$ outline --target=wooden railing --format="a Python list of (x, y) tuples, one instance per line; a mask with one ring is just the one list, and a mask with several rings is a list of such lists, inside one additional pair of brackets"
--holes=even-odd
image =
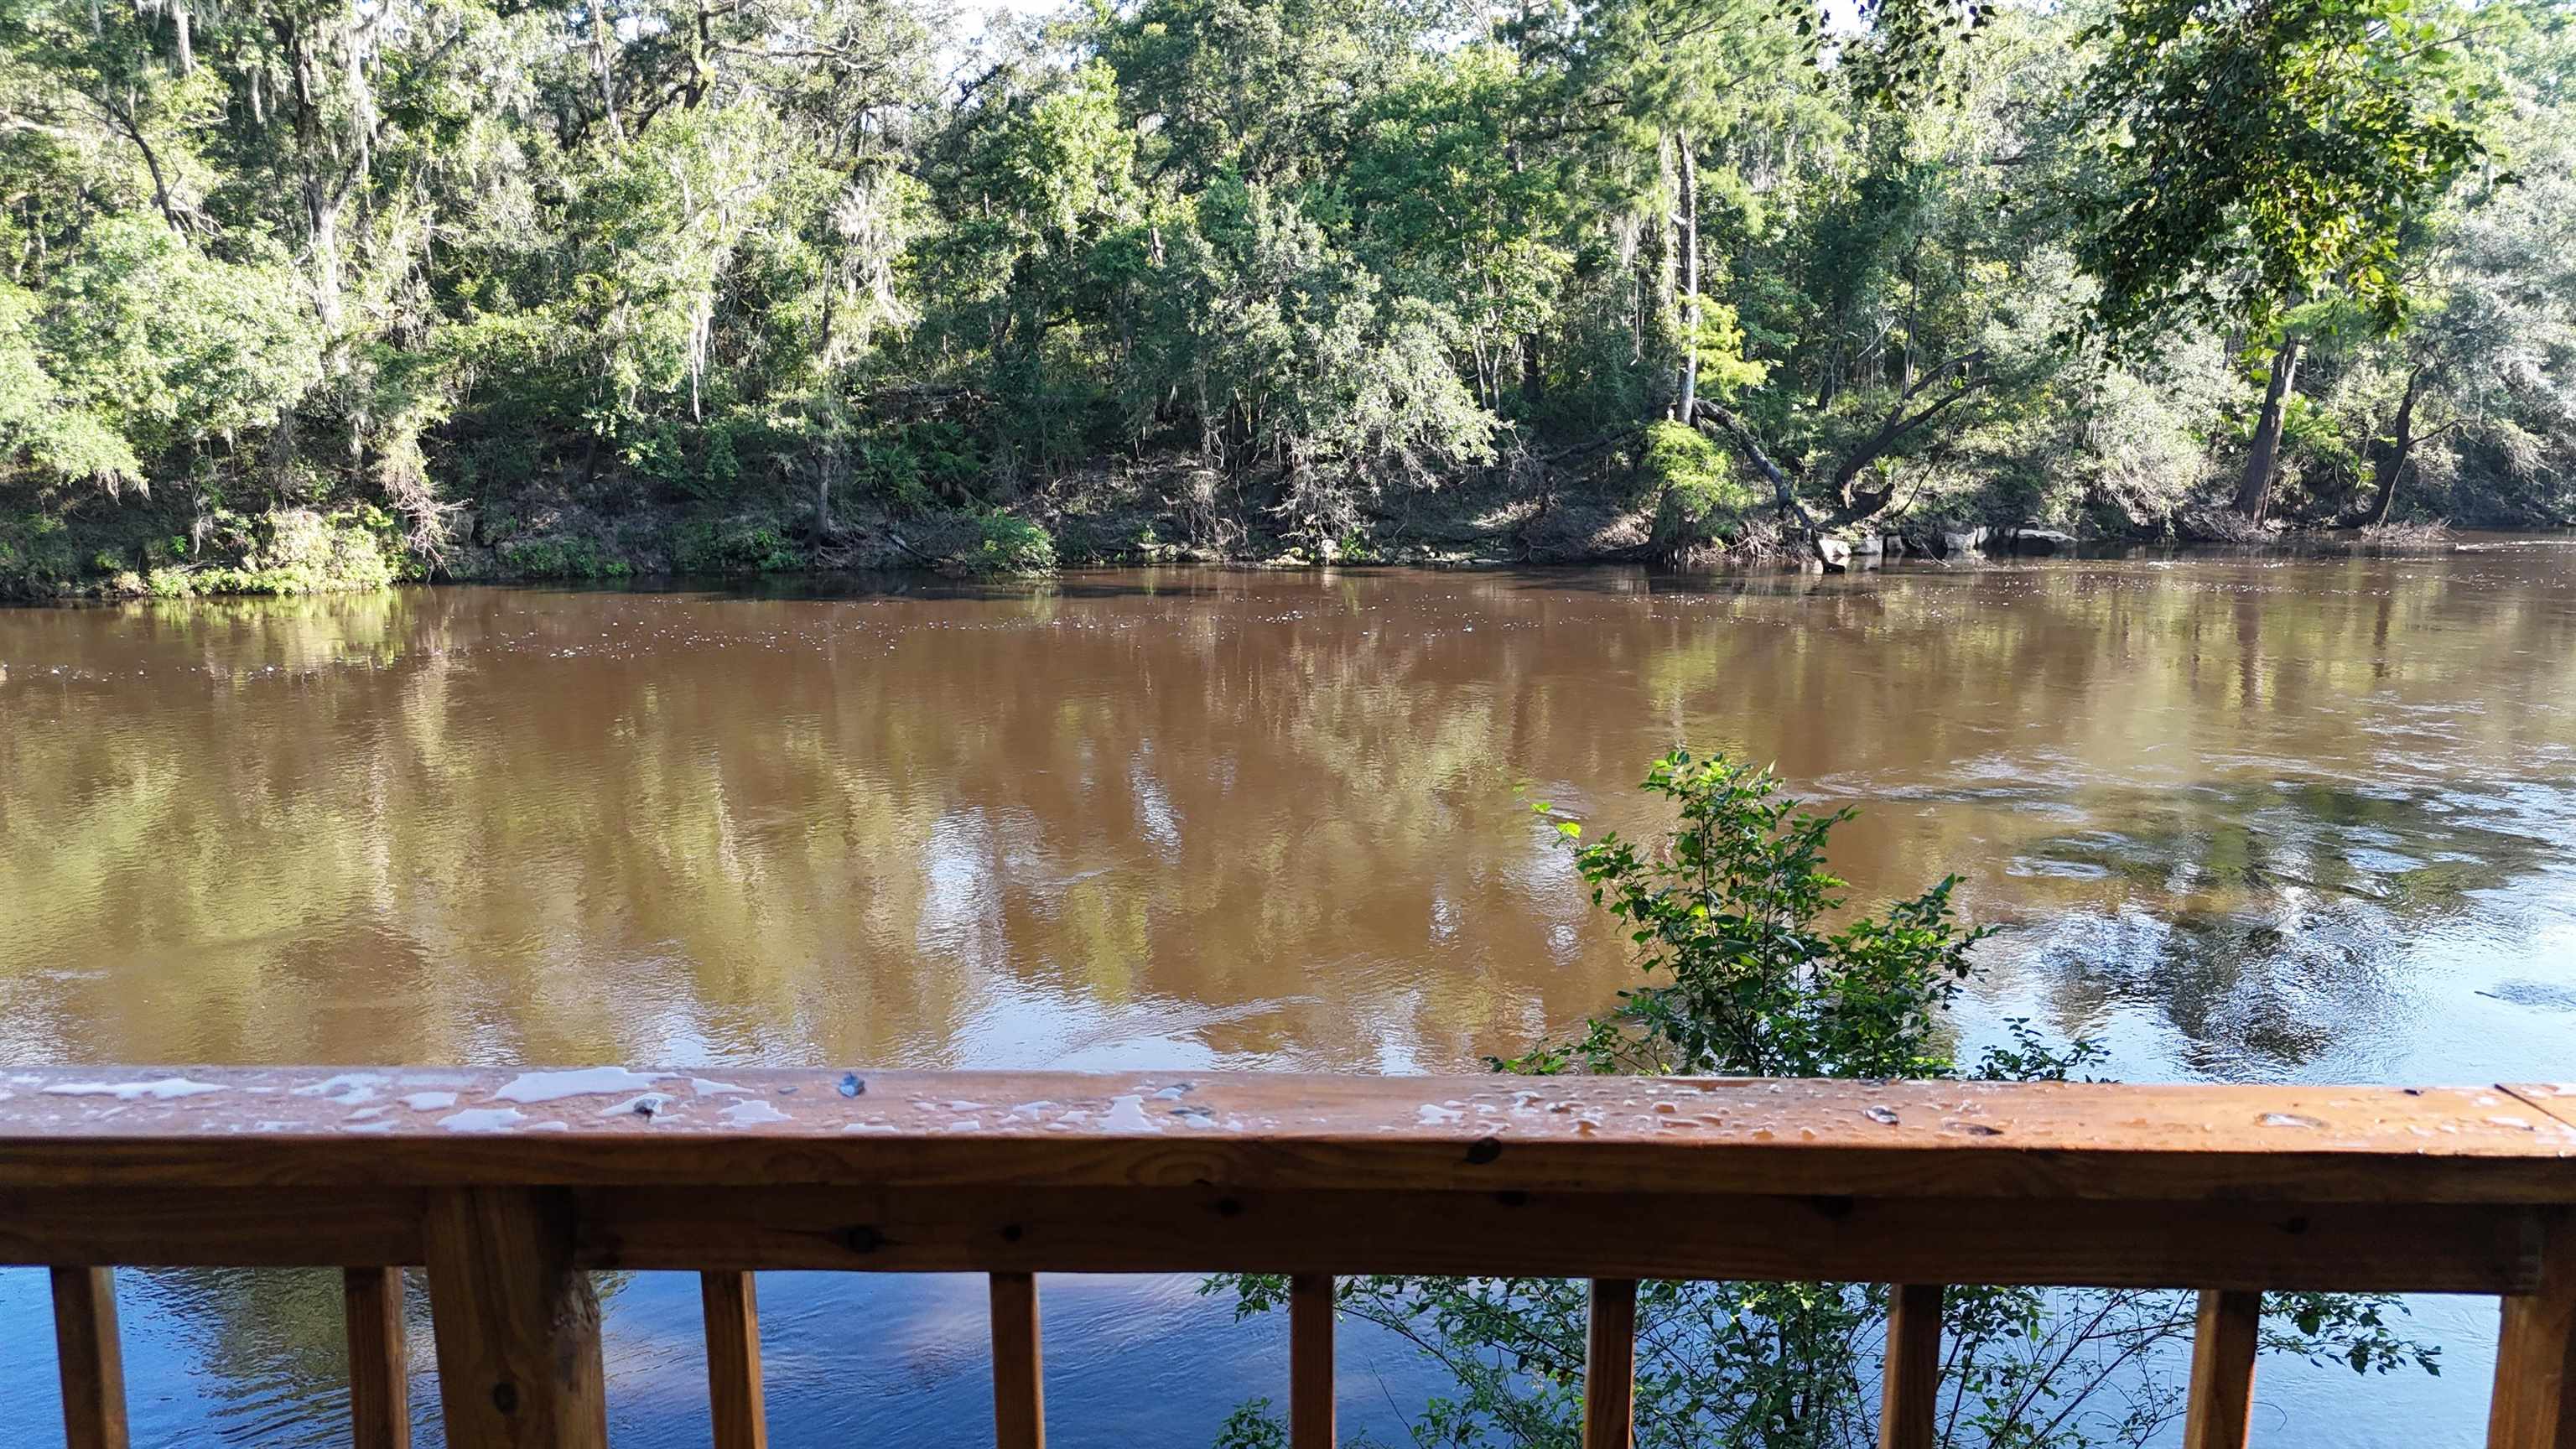
[(425, 1266), (448, 1442), (460, 1448), (604, 1445), (606, 1415), (593, 1268), (686, 1269), (702, 1273), (715, 1443), (739, 1449), (765, 1442), (753, 1273), (765, 1269), (989, 1273), (999, 1446), (1038, 1449), (1044, 1433), (1036, 1272), (1256, 1271), (1291, 1275), (1291, 1412), (1298, 1449), (1333, 1443), (1333, 1273), (1562, 1276), (1592, 1279), (1586, 1449), (1627, 1445), (1638, 1279), (1813, 1279), (1893, 1283), (1882, 1444), (1929, 1449), (1938, 1384), (1943, 1283), (1992, 1283), (2201, 1289), (2186, 1431), (2191, 1449), (2244, 1445), (2262, 1292), (2319, 1289), (2490, 1293), (2504, 1298), (2490, 1432), (2493, 1449), (2576, 1449), (2576, 1088), (2178, 1087), (1831, 1083), (1728, 1080), (784, 1072), (0, 1070), (0, 1263), (50, 1266), (71, 1449), (121, 1446), (124, 1415), (111, 1265), (337, 1266), (345, 1269), (355, 1443), (391, 1449), (409, 1437), (399, 1271)]

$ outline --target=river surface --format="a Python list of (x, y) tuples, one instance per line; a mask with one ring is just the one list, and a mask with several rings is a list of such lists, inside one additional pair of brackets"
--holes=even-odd
[[(2457, 1082), (2576, 1078), (2576, 549), (2554, 540), (2493, 540), (2408, 558), (2165, 558), (1697, 580), (1635, 572), (1114, 572), (990, 589), (903, 578), (798, 590), (619, 592), (447, 587), (318, 599), (0, 611), (0, 1064), (117, 1062), (1233, 1067), (1403, 1072), (1465, 1067), (1571, 1027), (1633, 975), (1530, 801), (1651, 829), (1633, 783), (1674, 742), (1774, 762), (1804, 795), (1864, 812), (1834, 837), (1834, 866), (1871, 903), (1958, 871), (1969, 918), (1998, 928), (1959, 1023), (1971, 1047), (2016, 1017), (2108, 1044), (2111, 1073), (2135, 1079)], [(981, 1282), (775, 1274), (762, 1280), (775, 1442), (961, 1447), (991, 1442)], [(342, 1443), (335, 1275), (123, 1273), (137, 1445)], [(1284, 1324), (1233, 1316), (1188, 1280), (1047, 1279), (1050, 1427), (1059, 1446), (1200, 1445), (1243, 1398), (1286, 1395)], [(2420, 1298), (2409, 1328), (2446, 1345), (2440, 1378), (2266, 1367), (2261, 1424), (2276, 1443), (2424, 1448), (2480, 1443), (2494, 1301)], [(613, 1435), (622, 1446), (706, 1442), (694, 1283), (645, 1274), (607, 1285)], [(0, 1271), (0, 1444), (57, 1443), (43, 1276)], [(1352, 1331), (1341, 1359), (1346, 1423), (1392, 1443), (1435, 1383), (1401, 1344)], [(423, 1444), (436, 1444), (425, 1321), (414, 1339)]]

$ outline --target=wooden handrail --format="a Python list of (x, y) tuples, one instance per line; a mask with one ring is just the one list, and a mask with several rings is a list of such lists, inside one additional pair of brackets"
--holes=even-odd
[(2242, 1444), (2261, 1292), (2296, 1289), (2480, 1292), (2505, 1298), (2490, 1449), (2576, 1449), (2576, 1087), (2250, 1087), (1280, 1075), (424, 1069), (45, 1069), (0, 1073), (0, 1263), (52, 1267), (70, 1443), (114, 1449), (125, 1437), (110, 1266), (322, 1266), (346, 1268), (357, 1443), (400, 1446), (405, 1430), (399, 1267), (425, 1265), (450, 1444), (599, 1446), (607, 1435), (593, 1268), (691, 1269), (703, 1274), (717, 1443), (763, 1442), (754, 1271), (973, 1271), (992, 1275), (998, 1442), (1033, 1449), (1044, 1442), (1037, 1273), (1251, 1271), (1292, 1275), (1292, 1416), (1299, 1447), (1332, 1443), (1332, 1274), (1560, 1275), (1594, 1280), (1586, 1446), (1626, 1444), (1637, 1280), (1711, 1278), (1877, 1281), (1893, 1288), (1883, 1443), (1928, 1443), (1944, 1284), (1989, 1283), (2202, 1289), (2188, 1442)]

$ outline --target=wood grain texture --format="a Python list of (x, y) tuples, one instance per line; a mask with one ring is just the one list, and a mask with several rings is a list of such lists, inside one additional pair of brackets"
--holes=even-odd
[(606, 1422), (598, 1305), (587, 1277), (573, 1265), (570, 1200), (555, 1190), (465, 1188), (432, 1195), (424, 1232), (442, 1402), (449, 1444), (477, 1449), (606, 1449)]
[(1044, 1449), (1043, 1370), (1036, 1281), (1032, 1275), (1024, 1273), (994, 1273), (989, 1282), (997, 1449)]
[(1637, 1313), (1637, 1282), (1624, 1279), (1595, 1279), (1590, 1284), (1584, 1395), (1583, 1449), (1630, 1449), (1633, 1435), (1634, 1362)]
[(1335, 1284), (1330, 1274), (1298, 1274), (1291, 1277), (1290, 1304), (1292, 1449), (1333, 1449), (1336, 1443)]
[[(1553, 1276), (1987, 1282), (2012, 1284), (2513, 1293), (2538, 1286), (2541, 1208), (2339, 1204), (2088, 1202), (2046, 1211), (2026, 1201), (1538, 1192), (1284, 1192), (1214, 1188), (1063, 1189), (1045, 1193), (784, 1187), (579, 1190), (576, 1260), (582, 1267), (689, 1270), (1487, 1273), (1502, 1268)], [(326, 1213), (310, 1189), (206, 1189), (185, 1194), (53, 1189), (0, 1193), (0, 1264), (266, 1267), (421, 1262), (422, 1191), (330, 1192)], [(1640, 1219), (1669, 1225), (1652, 1236), (1622, 1230)]]
[(1896, 1285), (1891, 1291), (1883, 1380), (1879, 1449), (1934, 1449), (1936, 1439), (1935, 1415), (1941, 1381), (1941, 1361), (1943, 1288), (1938, 1285)]
[(407, 1339), (403, 1307), (403, 1271), (399, 1268), (346, 1268), (343, 1273), (343, 1298), (348, 1350), (353, 1449), (409, 1449), (411, 1438)]
[(2204, 1291), (2200, 1295), (2183, 1440), (2184, 1449), (2245, 1449), (2250, 1430), (2253, 1377), (2259, 1345), (2262, 1302), (2260, 1293), (2232, 1291)]
[[(1010, 1194), (939, 1189), (644, 1189), (581, 1192), (582, 1260), (593, 1267), (978, 1271), (1534, 1274), (1539, 1276), (1949, 1282), (2126, 1287), (2241, 1287), (2501, 1292), (2537, 1283), (2537, 1209), (2236, 1203), (2083, 1203), (2070, 1210), (2039, 1210), (2026, 1201), (1522, 1192), (1271, 1192), (1199, 1186), (1183, 1189), (1076, 1189)], [(1653, 1235), (1630, 1230), (1640, 1220), (1660, 1224)]]
[(420, 1190), (196, 1189), (162, 1192), (102, 1189), (11, 1189), (0, 1185), (0, 1265), (75, 1266), (98, 1263), (162, 1267), (340, 1266), (347, 1264), (418, 1264), (421, 1260), (420, 1223), (426, 1196)]
[[(2305, 1086), (1904, 1083), (1589, 1078), (1373, 1077), (1258, 1074), (860, 1073), (865, 1088), (844, 1097), (838, 1070), (729, 1073), (720, 1083), (674, 1071), (620, 1072), (604, 1090), (572, 1091), (544, 1073), (417, 1069), (344, 1072), (193, 1068), (31, 1069), (0, 1107), (0, 1187), (421, 1187), (549, 1182), (570, 1185), (1116, 1186), (1738, 1192), (1863, 1196), (2547, 1204), (2565, 1200), (2576, 1129), (2500, 1090)], [(318, 1088), (353, 1075), (370, 1077), (368, 1106), (352, 1107)], [(661, 1098), (651, 1113), (623, 1109), (649, 1090)]]
[(705, 1272), (700, 1275), (707, 1353), (714, 1449), (766, 1449), (767, 1435), (754, 1275), (747, 1272)]
[(2576, 1213), (2558, 1216), (2550, 1225), (2541, 1284), (2533, 1293), (2506, 1297), (2502, 1303), (2499, 1349), (2489, 1424), (2488, 1449), (2576, 1449)]
[(127, 1411), (118, 1320), (112, 1272), (105, 1268), (57, 1267), (50, 1272), (66, 1449), (125, 1449), (128, 1441)]

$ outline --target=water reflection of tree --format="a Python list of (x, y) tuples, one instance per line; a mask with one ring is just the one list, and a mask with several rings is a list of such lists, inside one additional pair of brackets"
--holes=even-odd
[[(2534, 746), (2576, 746), (2561, 702), (2576, 626), (2547, 579), (2491, 562), (2359, 560), (2305, 565), (2007, 569), (1857, 580), (1746, 578), (1680, 585), (1631, 573), (1558, 577), (1178, 574), (931, 600), (904, 593), (831, 600), (467, 590), (7, 621), (13, 657), (65, 659), (80, 683), (0, 692), (0, 847), (0, 1049), (125, 1059), (566, 1059), (737, 1056), (924, 1062), (1054, 1059), (1102, 1042), (1350, 1066), (1468, 1061), (1591, 1009), (1623, 978), (1614, 933), (1596, 931), (1510, 789), (1523, 776), (1563, 803), (1622, 799), (1638, 759), (1682, 737), (1717, 744), (1864, 810), (1841, 856), (1863, 896), (1891, 894), (2065, 830), (2121, 783), (2307, 774), (2365, 780), (2504, 771)], [(2015, 878), (1996, 868), (1973, 879), (1975, 909), (2110, 910), (2120, 887)], [(2236, 843), (2183, 850), (2222, 876)], [(83, 939), (76, 969), (47, 943)]]
[(340, 1276), (336, 1270), (262, 1270), (192, 1269), (120, 1272), (120, 1295), (125, 1301), (130, 1333), (170, 1334), (187, 1345), (201, 1393), (211, 1402), (208, 1427), (228, 1440), (292, 1446), (330, 1444), (345, 1436), (348, 1376)]
[[(183, 1343), (204, 1398), (211, 1401), (207, 1428), (222, 1441), (279, 1449), (346, 1443), (349, 1375), (341, 1273), (336, 1269), (169, 1269), (120, 1271), (119, 1287), (129, 1339), (143, 1333)], [(416, 1422), (425, 1428), (435, 1420), (435, 1388), (422, 1380), (435, 1358), (424, 1276), (406, 1273), (405, 1319), (414, 1383), (412, 1405)], [(593, 1277), (603, 1301), (612, 1300), (632, 1279), (628, 1273), (602, 1273)]]

